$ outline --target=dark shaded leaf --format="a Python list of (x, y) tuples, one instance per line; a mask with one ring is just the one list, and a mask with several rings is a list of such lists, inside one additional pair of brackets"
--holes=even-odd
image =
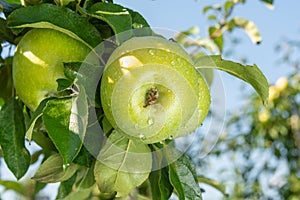
[(48, 185), (45, 183), (41, 183), (43, 182), (36, 181), (35, 184), (34, 190), (34, 194), (36, 194), (46, 187)]
[(133, 33), (135, 36), (148, 36), (153, 35), (153, 31), (151, 30), (150, 26), (143, 16), (139, 13), (135, 11), (128, 9), (126, 10), (128, 10), (130, 14), (132, 19), (132, 23)]
[(274, 0), (259, 0), (261, 1), (269, 6), (273, 6), (274, 2)]
[(98, 45), (102, 40), (100, 35), (96, 28), (91, 24), (89, 23), (87, 19), (81, 16), (69, 9), (65, 7), (56, 6), (51, 4), (41, 4), (39, 5), (26, 7), (15, 10), (7, 19), (9, 27), (20, 30), (16, 31), (17, 33), (25, 27), (36, 28), (48, 28), (63, 32), (73, 38), (82, 42), (88, 46), (92, 49)]
[(25, 128), (23, 111), (23, 107), (20, 101), (14, 98), (10, 98), (2, 108), (0, 112), (0, 143), (5, 161), (8, 167), (13, 173), (17, 179), (20, 179), (26, 172), (30, 164), (30, 155), (28, 151), (25, 146)]
[(2, 42), (6, 41), (13, 44), (14, 42), (14, 36), (10, 29), (7, 26), (7, 21), (2, 18), (0, 18), (0, 42)]
[[(169, 165), (169, 178), (172, 185), (176, 191), (180, 200), (201, 200), (202, 198), (201, 192), (194, 167), (191, 161), (186, 155), (182, 154), (177, 160)], [(168, 151), (167, 156), (168, 160), (173, 157), (179, 157), (175, 155), (179, 153), (181, 153), (174, 149)]]
[(67, 79), (61, 78), (62, 79), (57, 79), (56, 81), (58, 84), (57, 91), (63, 91), (67, 89), (70, 89), (73, 84), (73, 81)]
[(0, 67), (0, 83), (1, 87), (0, 92), (0, 99), (1, 97), (4, 101), (12, 97), (13, 93), (13, 85), (12, 76), (11, 57), (9, 57), (4, 60), (4, 64), (1, 66)]
[(129, 12), (131, 16), (132, 20), (132, 28), (137, 29), (150, 27), (150, 26), (142, 15), (137, 12), (130, 9), (127, 9)]
[(77, 156), (74, 160), (73, 162), (82, 166), (91, 167), (92, 164), (95, 159), (93, 155), (91, 155), (91, 153), (87, 150), (85, 146), (83, 146)]
[(74, 182), (75, 184), (77, 174), (75, 173), (72, 177), (60, 183), (60, 185), (58, 189), (58, 193), (56, 197), (56, 199), (61, 199), (65, 197), (69, 194), (71, 193)]
[[(19, 7), (23, 7), (19, 4), (21, 3), (20, 0), (17, 4), (11, 3), (6, 3), (9, 1), (0, 0), (0, 11), (1, 13), (3, 9), (3, 14), (4, 12), (5, 16), (7, 16), (16, 9), (21, 8)], [(13, 0), (11, 1), (15, 1), (17, 0)]]
[(244, 65), (230, 61), (221, 59), (221, 56), (215, 55), (213, 56), (204, 56), (197, 59), (196, 64), (196, 68), (200, 69), (203, 68), (215, 68), (226, 72), (241, 79), (250, 84), (256, 91), (260, 96), (263, 102), (266, 103), (268, 98), (269, 89), (269, 85), (267, 80), (263, 73), (260, 70), (255, 64), (252, 66), (248, 65)]
[(4, 1), (10, 4), (21, 4), (21, 1), (19, 0), (6, 0)]
[[(111, 3), (104, 3), (100, 2), (102, 3), (97, 3), (90, 7), (86, 12), (86, 14), (101, 20), (105, 22), (110, 25), (116, 36), (117, 41), (120, 43), (128, 39), (132, 36), (132, 33), (125, 31), (128, 31), (132, 29), (132, 19), (129, 11), (125, 8), (119, 5)], [(123, 33), (126, 32), (125, 34), (120, 34)]]
[(149, 178), (151, 189), (152, 199), (155, 200), (168, 200), (172, 194), (173, 192), (173, 187), (170, 182), (169, 177), (169, 166), (163, 167), (163, 165), (164, 159), (161, 151), (156, 151), (153, 155), (153, 169), (159, 169), (151, 172)]

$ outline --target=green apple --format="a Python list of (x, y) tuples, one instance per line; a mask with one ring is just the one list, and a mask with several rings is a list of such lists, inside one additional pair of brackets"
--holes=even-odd
[(57, 84), (56, 80), (59, 78), (64, 78), (63, 67), (63, 62), (75, 62), (83, 61), (90, 52), (91, 50), (86, 45), (62, 32), (50, 29), (33, 29), (26, 33), (20, 41), (16, 49), (13, 61), (13, 79), (16, 92), (19, 97), (30, 109), (34, 111), (42, 100), (46, 97), (57, 91)]
[(192, 132), (200, 125), (208, 113), (210, 105), (210, 93), (207, 85), (204, 79), (201, 75), (195, 68), (192, 60), (182, 47), (178, 44), (159, 37), (148, 36), (146, 37), (136, 37), (128, 40), (115, 50), (110, 57), (105, 68), (101, 82), (101, 100), (104, 112), (109, 121), (115, 129), (131, 138), (138, 138), (147, 143), (153, 143), (168, 139), (176, 138)]

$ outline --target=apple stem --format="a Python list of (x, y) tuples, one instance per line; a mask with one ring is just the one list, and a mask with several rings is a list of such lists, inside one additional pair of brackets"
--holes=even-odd
[(152, 87), (151, 88), (147, 90), (145, 97), (145, 105), (143, 107), (145, 108), (156, 103), (158, 99), (159, 93), (157, 87), (154, 86)]

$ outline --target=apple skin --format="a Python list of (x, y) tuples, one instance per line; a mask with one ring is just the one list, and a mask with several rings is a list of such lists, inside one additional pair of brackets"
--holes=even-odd
[[(207, 85), (201, 74), (196, 70), (190, 57), (178, 44), (159, 37), (149, 36), (132, 38), (125, 42), (114, 51), (107, 62), (101, 81), (101, 99), (102, 105), (105, 115), (114, 128), (131, 139), (139, 139), (148, 144), (179, 137), (190, 133), (200, 126), (202, 122), (208, 113), (210, 105), (210, 93)], [(152, 88), (156, 88), (158, 92), (157, 101), (147, 107), (147, 95)]]
[(32, 29), (24, 35), (17, 46), (13, 61), (13, 79), (16, 92), (20, 99), (33, 111), (34, 111), (42, 100), (46, 97), (57, 91), (57, 79), (65, 77), (63, 71), (63, 62), (76, 62), (83, 61), (91, 51), (87, 46), (63, 33), (52, 29)]

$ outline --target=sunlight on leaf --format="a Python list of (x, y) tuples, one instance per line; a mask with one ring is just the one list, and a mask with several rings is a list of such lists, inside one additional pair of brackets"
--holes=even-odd
[(258, 44), (262, 41), (262, 39), (258, 29), (255, 24), (251, 21), (243, 18), (237, 17), (236, 17), (231, 20), (232, 23), (241, 28), (247, 33), (253, 43)]
[(244, 65), (230, 61), (222, 59), (220, 55), (216, 55), (212, 56), (204, 56), (197, 59), (196, 64), (196, 68), (200, 69), (203, 68), (213, 68), (221, 70), (226, 72), (250, 84), (256, 91), (260, 96), (264, 104), (268, 103), (267, 102), (269, 91), (269, 86), (268, 82), (266, 78), (259, 68), (254, 64), (253, 66), (248, 65)]

